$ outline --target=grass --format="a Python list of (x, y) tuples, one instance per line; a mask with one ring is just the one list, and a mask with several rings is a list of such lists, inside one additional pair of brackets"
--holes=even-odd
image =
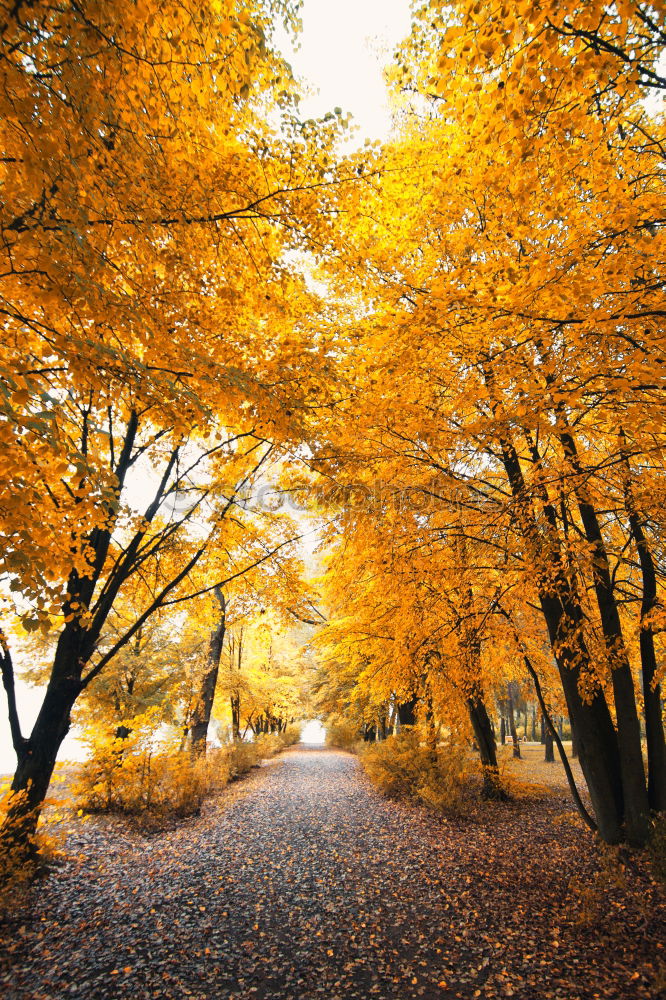
[[(544, 762), (545, 748), (541, 743), (520, 743), (522, 759), (512, 758), (512, 747), (510, 743), (498, 748), (500, 771), (511, 779), (539, 786), (544, 786), (553, 791), (570, 794), (566, 775), (558, 754), (557, 748), (555, 748), (555, 761), (551, 763)], [(586, 786), (578, 760), (571, 755), (571, 741), (564, 741), (564, 747), (580, 793), (586, 793)]]

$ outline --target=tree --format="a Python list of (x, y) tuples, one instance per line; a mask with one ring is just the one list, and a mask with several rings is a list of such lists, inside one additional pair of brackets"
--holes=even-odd
[[(336, 450), (323, 446), (316, 459), (325, 474), (356, 476), (360, 467), (436, 500), (444, 523), (431, 524), (430, 562), (452, 524), (451, 511), (463, 509), (462, 532), (480, 548), (476, 574), (485, 580), (490, 616), (499, 575), (509, 589), (522, 588), (525, 611), (540, 615), (557, 669), (602, 837), (641, 845), (647, 836), (649, 806), (661, 802), (663, 730), (658, 685), (649, 648), (656, 600), (648, 553), (654, 545), (631, 527), (621, 435), (630, 425), (631, 455), (639, 467), (654, 470), (657, 499), (663, 491), (662, 432), (653, 415), (663, 402), (662, 280), (657, 263), (663, 236), (658, 160), (663, 150), (663, 125), (643, 105), (644, 86), (662, 86), (655, 58), (663, 42), (651, 6), (631, 3), (611, 12), (602, 5), (544, 5), (535, 16), (463, 3), (422, 7), (394, 78), (402, 89), (400, 133), (375, 161), (376, 170), (356, 195), (356, 211), (348, 223), (346, 270), (329, 267), (330, 282), (344, 284), (351, 312), (344, 332), (331, 334), (328, 345), (350, 387), (342, 406), (353, 443), (340, 420), (334, 429)], [(641, 752), (637, 674), (630, 632), (639, 627), (646, 714), (651, 716), (649, 799)], [(642, 523), (662, 526), (658, 501)], [(351, 301), (349, 279), (363, 274), (353, 290), (363, 306)], [(376, 620), (394, 603), (381, 601)], [(359, 346), (345, 353), (345, 335)], [(384, 520), (384, 529), (394, 535), (396, 524)]]
[[(2, 427), (3, 479), (1, 513), (3, 571), (26, 629), (56, 629), (58, 637), (46, 695), (32, 734), (23, 737), (16, 709), (8, 628), (2, 635), (2, 670), (18, 764), (12, 787), (17, 794), (2, 835), (26, 845), (34, 828), (57, 753), (77, 698), (160, 608), (176, 606), (197, 592), (187, 588), (191, 573), (236, 520), (240, 493), (267, 459), (275, 440), (299, 440), (320, 374), (317, 364), (289, 375), (300, 352), (309, 348), (297, 319), (314, 298), (284, 256), (308, 227), (326, 229), (329, 220), (314, 208), (329, 143), (339, 127), (334, 115), (324, 124), (298, 122), (290, 70), (270, 47), (274, 10), (272, 3), (219, 3), (200, 6), (100, 3), (13, 6), (2, 19), (3, 260)], [(118, 597), (147, 576), (149, 595), (135, 619), (109, 649), (101, 650), (103, 631)], [(225, 584), (244, 568), (231, 566), (208, 586)], [(288, 22), (295, 24), (292, 6), (279, 4)]]
[(191, 744), (193, 752), (199, 755), (206, 752), (206, 743), (208, 730), (214, 699), (226, 630), (226, 602), (223, 589), (217, 584), (213, 590), (219, 607), (217, 614), (217, 620), (211, 631), (207, 650), (205, 667), (201, 680), (192, 720), (191, 731)]
[(316, 642), (321, 661), (330, 676), (319, 687), (326, 695), (327, 711), (366, 726), (366, 738), (379, 738), (390, 729), (391, 705), (401, 727), (423, 722), (433, 743), (442, 725), (473, 737), (480, 758), (484, 796), (502, 797), (494, 734), (486, 706), (493, 673), (497, 679), (497, 666), (491, 660), (486, 604), (474, 588), (475, 566), (468, 554), (469, 544), (459, 530), (447, 543), (432, 541), (442, 522), (413, 503), (366, 494), (362, 506), (339, 513), (346, 530), (334, 551), (325, 580), (326, 624), (321, 626)]
[[(192, 751), (196, 754), (205, 753), (207, 736), (217, 692), (224, 690), (228, 694), (231, 713), (231, 734), (233, 740), (241, 738), (241, 713), (245, 696), (252, 693), (252, 682), (243, 668), (243, 655), (257, 628), (266, 629), (267, 620), (272, 622), (271, 634), (276, 636), (286, 629), (293, 629), (293, 621), (304, 613), (309, 593), (304, 577), (303, 567), (289, 539), (297, 537), (297, 526), (289, 514), (257, 510), (248, 498), (247, 504), (253, 512), (251, 531), (248, 526), (239, 538), (236, 552), (228, 546), (227, 553), (232, 555), (232, 562), (252, 567), (250, 572), (240, 574), (224, 592), (217, 584), (204, 600), (206, 623), (210, 629), (205, 661), (196, 680), (197, 688), (185, 727), (190, 734)], [(220, 576), (219, 556), (212, 558), (206, 568), (206, 579)], [(224, 669), (225, 639), (228, 650), (228, 671)]]

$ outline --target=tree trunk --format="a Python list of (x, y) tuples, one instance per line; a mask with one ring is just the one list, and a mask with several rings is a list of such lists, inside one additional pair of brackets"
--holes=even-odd
[(0, 833), (0, 842), (3, 851), (10, 849), (28, 858), (33, 850), (33, 839), (61, 745), (70, 727), (70, 713), (81, 690), (80, 677), (70, 667), (71, 663), (78, 664), (75, 652), (80, 640), (80, 628), (75, 623), (61, 634), (56, 651), (52, 673), (43, 702), (29, 738), (21, 746), (11, 788), (12, 792), (19, 793), (8, 809)]
[(568, 713), (579, 738), (580, 761), (592, 802), (600, 835), (608, 843), (621, 842), (624, 811), (622, 779), (617, 738), (606, 700), (600, 688), (584, 701), (580, 693), (579, 682), (590, 660), (583, 633), (584, 617), (571, 580), (566, 571), (559, 540), (557, 516), (543, 485), (539, 489), (543, 518), (543, 532), (537, 523), (518, 455), (511, 441), (503, 437), (501, 441), (502, 459), (517, 508), (517, 525), (541, 568), (536, 577), (539, 599), (568, 708)]
[(416, 716), (415, 711), (418, 698), (414, 697), (408, 701), (403, 703), (399, 703), (398, 708), (398, 717), (401, 728), (407, 725), (411, 726), (416, 725)]
[(545, 725), (545, 754), (544, 758), (545, 762), (554, 762), (555, 759), (554, 754), (554, 743), (553, 734), (549, 726)]
[(232, 722), (232, 739), (237, 741), (240, 737), (240, 692), (236, 692), (230, 695), (230, 699)]
[(503, 747), (506, 743), (506, 724), (504, 715), (502, 714), (500, 721), (500, 742)]
[(639, 641), (641, 664), (645, 727), (648, 759), (648, 799), (650, 808), (655, 811), (666, 811), (666, 745), (662, 715), (661, 686), (656, 682), (657, 668), (653, 628), (650, 617), (657, 604), (657, 581), (654, 559), (632, 489), (631, 473), (624, 432), (620, 436), (623, 465), (625, 470), (624, 497), (631, 535), (637, 550), (642, 580), (642, 596), (640, 614), (641, 619)]
[(226, 605), (224, 595), (220, 588), (216, 587), (214, 592), (220, 607), (218, 622), (210, 636), (206, 667), (202, 678), (197, 702), (191, 727), (191, 750), (194, 755), (205, 755), (208, 731), (217, 682), (226, 626)]
[(666, 811), (666, 747), (662, 711), (662, 700), (660, 684), (656, 683), (657, 667), (653, 634), (650, 628), (643, 626), (640, 633), (640, 646), (646, 739), (648, 758), (648, 798), (651, 809), (657, 812)]
[(642, 754), (640, 728), (632, 673), (624, 641), (618, 607), (615, 598), (609, 561), (599, 521), (584, 482), (575, 442), (561, 412), (559, 417), (563, 427), (560, 432), (560, 439), (566, 456), (576, 474), (574, 489), (586, 538), (592, 549), (592, 575), (606, 648), (611, 668), (611, 675), (617, 723), (617, 737), (624, 802), (624, 816), (627, 838), (634, 846), (644, 846), (649, 833), (649, 811), (647, 787)]
[(532, 708), (531, 733), (531, 742), (537, 742), (536, 723), (536, 707), (533, 703)]
[(53, 710), (49, 720), (38, 719), (33, 730), (26, 753), (19, 759), (12, 783), (12, 791), (21, 793), (9, 806), (0, 833), (0, 840), (3, 851), (8, 849), (15, 850), (26, 857), (32, 853), (32, 842), (37, 826), (42, 807), (52, 776), (60, 746), (69, 728), (69, 718), (73, 700), (68, 704), (69, 699), (61, 699), (55, 694), (43, 703)]
[(433, 761), (436, 761), (438, 741), (438, 731), (435, 722), (435, 718), (433, 702), (430, 686), (426, 678), (423, 684), (426, 692), (425, 699), (425, 722), (427, 738), (427, 742)]
[(579, 606), (568, 599), (558, 599), (554, 596), (542, 596), (541, 603), (553, 648), (556, 652), (556, 660), (572, 726), (578, 737), (579, 759), (590, 795), (600, 834), (607, 843), (619, 843), (622, 839), (622, 824), (624, 812), (623, 791), (618, 747), (614, 725), (603, 692), (599, 689), (585, 702), (580, 694), (579, 683), (582, 662), (588, 663), (589, 655), (579, 625), (576, 647), (572, 648), (567, 637), (573, 622), (579, 623), (582, 615)]
[(481, 760), (483, 780), (482, 792), (483, 798), (505, 800), (506, 794), (501, 787), (495, 740), (488, 714), (482, 697), (478, 694), (469, 697), (466, 702), (479, 755)]
[(507, 686), (507, 708), (510, 733), (513, 745), (512, 754), (514, 758), (521, 758), (520, 744), (518, 738), (515, 721), (514, 710), (512, 681)]
[(515, 635), (518, 647), (522, 652), (525, 665), (533, 681), (537, 698), (541, 712), (542, 724), (547, 726), (553, 739), (557, 744), (561, 760), (573, 799), (580, 814), (589, 828), (594, 834), (598, 833), (598, 826), (590, 815), (581, 798), (560, 736), (557, 732), (547, 709), (538, 675), (531, 662), (527, 652), (514, 626)]

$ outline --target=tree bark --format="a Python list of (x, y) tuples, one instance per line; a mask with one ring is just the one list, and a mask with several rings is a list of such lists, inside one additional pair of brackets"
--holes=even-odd
[[(586, 702), (580, 695), (579, 684), (582, 663), (587, 663), (589, 656), (585, 642), (580, 630), (582, 626), (582, 613), (578, 604), (565, 595), (561, 599), (545, 595), (540, 599), (558, 669), (572, 726), (578, 737), (579, 759), (590, 795), (601, 837), (608, 843), (619, 843), (623, 838), (622, 828), (624, 812), (623, 789), (617, 740), (614, 726), (603, 692), (598, 688)], [(571, 622), (577, 623), (578, 639), (574, 648), (570, 644)]]
[(648, 764), (648, 801), (651, 809), (658, 812), (666, 810), (666, 745), (662, 714), (662, 701), (660, 684), (656, 683), (657, 667), (653, 627), (649, 619), (657, 604), (657, 580), (655, 564), (642, 519), (635, 501), (631, 480), (631, 471), (624, 432), (620, 436), (623, 465), (625, 470), (624, 497), (631, 535), (637, 550), (642, 580), (642, 596), (640, 612), (640, 631), (639, 638)]
[(231, 693), (230, 700), (232, 723), (232, 739), (236, 740), (240, 739), (240, 692)]
[(208, 730), (210, 722), (226, 628), (226, 604), (224, 595), (220, 587), (215, 587), (214, 592), (220, 608), (217, 624), (213, 630), (210, 637), (205, 670), (201, 680), (198, 698), (193, 717), (191, 728), (191, 750), (194, 755), (205, 755), (206, 751)]
[(466, 702), (479, 755), (481, 761), (483, 782), (482, 791), (483, 798), (501, 800), (506, 799), (506, 794), (501, 787), (495, 740), (490, 720), (481, 694), (477, 693), (470, 696)]
[(80, 676), (83, 667), (77, 655), (84, 637), (78, 623), (72, 622), (65, 627), (57, 646), (50, 678), (43, 702), (29, 738), (24, 741), (19, 753), (11, 788), (17, 795), (8, 809), (0, 833), (0, 839), (3, 849), (10, 848), (28, 856), (32, 850), (32, 842), (37, 826), (42, 805), (47, 793), (61, 744), (69, 730), (71, 710), (82, 688)]
[(521, 757), (520, 745), (515, 722), (513, 692), (513, 682), (509, 682), (507, 686), (507, 707), (509, 727), (512, 743), (512, 757), (520, 759)]
[(417, 697), (413, 697), (409, 700), (398, 704), (398, 716), (400, 727), (408, 725), (412, 726), (416, 725), (416, 711)]
[(516, 631), (515, 632), (517, 643), (522, 652), (525, 665), (533, 681), (537, 698), (541, 712), (541, 724), (550, 730), (552, 738), (557, 744), (561, 760), (573, 799), (579, 812), (587, 825), (593, 833), (598, 833), (598, 827), (586, 808), (581, 798), (560, 736), (556, 731), (546, 705), (538, 675), (532, 664), (527, 652)]
[(230, 702), (232, 722), (232, 740), (240, 739), (241, 695), (240, 679), (242, 667), (243, 641), (243, 627), (241, 626), (236, 651), (236, 641), (232, 635), (229, 657), (230, 657), (230, 671), (232, 688), (234, 683), (234, 668), (236, 669), (237, 675), (236, 687), (232, 691), (230, 695)]
[(609, 561), (599, 521), (586, 487), (574, 439), (560, 410), (558, 415), (561, 423), (560, 438), (565, 455), (575, 473), (574, 486), (578, 507), (586, 538), (592, 549), (592, 576), (610, 667), (617, 723), (617, 737), (624, 802), (624, 816), (627, 838), (634, 846), (644, 846), (649, 833), (649, 811), (647, 787), (643, 761), (640, 728), (633, 679), (614, 593)]
[[(516, 450), (510, 439), (502, 437), (500, 441), (502, 459), (516, 507), (517, 525), (537, 565), (535, 579), (542, 611), (566, 700), (570, 718), (579, 735), (580, 760), (594, 809), (600, 834), (609, 843), (621, 842), (624, 811), (622, 780), (617, 739), (610, 713), (602, 690), (598, 689), (586, 701), (580, 696), (579, 683), (583, 669), (589, 662), (589, 655), (583, 634), (584, 617), (570, 579), (565, 570), (557, 527), (557, 517), (543, 485), (539, 491), (544, 523), (540, 531)], [(486, 372), (486, 383), (493, 392), (492, 376)]]
[(554, 754), (554, 746), (553, 733), (550, 728), (551, 727), (546, 726), (545, 739), (545, 749), (544, 762), (554, 762), (555, 759)]

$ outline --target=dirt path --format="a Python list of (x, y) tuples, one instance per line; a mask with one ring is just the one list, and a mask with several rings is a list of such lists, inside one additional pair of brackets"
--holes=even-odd
[(654, 999), (666, 956), (663, 947), (666, 917), (655, 887), (641, 871), (641, 905), (625, 889), (593, 875), (597, 863), (586, 836), (560, 803), (500, 807), (491, 826), (470, 820), (447, 822), (421, 809), (385, 801), (369, 787), (355, 759), (343, 753), (298, 748), (252, 777), (243, 792), (174, 831), (145, 838), (116, 826), (83, 827), (68, 846), (83, 856), (66, 864), (41, 885), (28, 921), (6, 927), (9, 964), (0, 973), (0, 994), (10, 1000), (193, 998), (200, 1000), (379, 998), (383, 1000), (515, 997), (525, 1000)]

